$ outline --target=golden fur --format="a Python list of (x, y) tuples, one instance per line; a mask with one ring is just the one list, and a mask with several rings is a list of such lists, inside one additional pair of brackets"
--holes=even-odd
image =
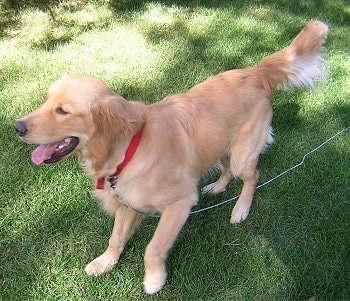
[(86, 272), (90, 275), (99, 275), (111, 269), (117, 262), (127, 240), (144, 213), (160, 212), (161, 216), (157, 229), (145, 252), (145, 270), (144, 289), (149, 294), (156, 293), (165, 285), (167, 275), (164, 263), (168, 252), (198, 199), (197, 183), (202, 174), (218, 161), (222, 163), (222, 174), (218, 181), (204, 188), (205, 193), (218, 193), (224, 190), (229, 181), (236, 177), (241, 179), (244, 183), (241, 195), (232, 212), (231, 223), (239, 223), (247, 217), (259, 177), (256, 167), (260, 153), (272, 139), (270, 132), (272, 113), (270, 98), (272, 91), (279, 86), (289, 88), (300, 86), (312, 87), (317, 79), (323, 75), (322, 62), (320, 51), (328, 30), (325, 24), (315, 21), (307, 25), (288, 47), (267, 57), (256, 67), (224, 72), (197, 85), (187, 92), (169, 96), (163, 100), (147, 106), (141, 102), (130, 102), (111, 90), (99, 79), (86, 76), (63, 76), (49, 88), (46, 102), (35, 111), (24, 117), (14, 125), (25, 142), (37, 144), (50, 144), (69, 137), (79, 137), (79, 142), (75, 151), (85, 172), (95, 180), (113, 174), (117, 166), (123, 161), (126, 149), (132, 136), (143, 127), (142, 139), (133, 158), (119, 176), (114, 190), (107, 181), (103, 190), (96, 190), (95, 194), (105, 209), (115, 215), (115, 223), (107, 251), (87, 265)]

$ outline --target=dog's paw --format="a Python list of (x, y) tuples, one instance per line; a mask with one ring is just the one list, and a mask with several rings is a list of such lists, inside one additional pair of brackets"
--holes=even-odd
[(230, 223), (232, 224), (236, 224), (240, 223), (246, 219), (248, 215), (250, 210), (250, 206), (238, 206), (237, 207), (238, 203), (234, 208), (231, 215)]
[(225, 191), (225, 189), (220, 189), (215, 181), (214, 183), (212, 183), (203, 187), (201, 190), (202, 193), (205, 194), (217, 194), (221, 192)]
[(105, 254), (102, 254), (102, 255), (98, 257), (92, 261), (86, 266), (85, 271), (88, 275), (93, 276), (98, 276), (106, 272), (111, 270), (117, 262), (118, 261), (110, 257)]
[(165, 269), (163, 270), (159, 270), (152, 273), (146, 273), (143, 284), (145, 293), (149, 295), (151, 295), (155, 294), (161, 290), (165, 284), (167, 278), (167, 274)]

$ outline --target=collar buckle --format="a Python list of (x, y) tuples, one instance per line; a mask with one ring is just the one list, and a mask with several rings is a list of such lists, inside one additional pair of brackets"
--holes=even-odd
[(107, 180), (110, 184), (110, 187), (113, 189), (115, 189), (115, 187), (118, 181), (118, 176), (109, 176), (108, 175)]

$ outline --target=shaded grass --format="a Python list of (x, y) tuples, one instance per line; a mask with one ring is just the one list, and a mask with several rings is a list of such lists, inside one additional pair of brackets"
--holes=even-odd
[[(83, 270), (87, 263), (102, 252), (107, 244), (113, 221), (102, 212), (89, 193), (91, 183), (82, 173), (74, 158), (55, 166), (34, 167), (29, 161), (31, 147), (22, 143), (16, 138), (11, 124), (14, 120), (38, 106), (42, 101), (49, 84), (63, 73), (86, 73), (98, 76), (128, 99), (142, 99), (150, 104), (170, 93), (184, 91), (213, 74), (232, 68), (239, 68), (257, 63), (263, 56), (286, 46), (308, 20), (317, 18), (327, 22), (332, 30), (327, 43), (330, 80), (313, 91), (278, 92), (273, 95), (275, 143), (261, 158), (259, 165), (263, 181), (298, 162), (305, 153), (350, 123), (349, 86), (349, 6), (343, 1), (258, 1), (140, 1), (15, 1), (1, 1), (0, 80), (0, 182), (0, 264), (1, 300), (142, 300), (146, 298), (157, 300), (304, 300), (315, 295), (320, 300), (350, 299), (349, 233), (350, 161), (350, 138), (347, 133), (308, 159), (306, 166), (256, 193), (253, 210), (247, 221), (235, 228), (228, 224), (232, 205), (191, 217), (170, 254), (168, 262), (169, 280), (163, 291), (156, 296), (146, 297), (142, 292), (143, 252), (157, 224), (157, 219), (147, 218), (132, 238), (116, 268), (111, 272), (99, 278), (86, 277)], [(227, 192), (215, 197), (202, 197), (200, 207), (216, 203), (239, 193), (242, 184), (233, 182)]]

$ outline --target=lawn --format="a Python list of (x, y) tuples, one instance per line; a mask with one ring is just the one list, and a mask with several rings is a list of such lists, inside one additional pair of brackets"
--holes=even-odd
[[(277, 91), (273, 97), (275, 142), (261, 158), (259, 168), (263, 182), (299, 162), (303, 155), (340, 130), (350, 126), (350, 5), (346, 0), (324, 1), (259, 0), (253, 1), (139, 1), (80, 1), (26, 1), (0, 0), (0, 290), (0, 300), (278, 300), (305, 300), (314, 296), (319, 300), (350, 300), (350, 130), (308, 158), (305, 165), (293, 171), (274, 183), (257, 191), (253, 208), (247, 220), (238, 226), (230, 226), (229, 219), (233, 204), (191, 216), (170, 253), (167, 263), (169, 275), (166, 287), (158, 294), (149, 298), (142, 290), (144, 250), (157, 224), (158, 218), (147, 217), (130, 240), (117, 266), (110, 272), (100, 277), (88, 277), (84, 271), (85, 265), (105, 250), (113, 223), (112, 219), (104, 213), (90, 194), (91, 181), (82, 173), (74, 157), (58, 165), (36, 167), (29, 160), (33, 147), (22, 142), (17, 138), (12, 126), (13, 122), (42, 103), (49, 84), (65, 73), (82, 73), (98, 76), (124, 97), (152, 103), (171, 93), (184, 91), (209, 77), (222, 71), (256, 64), (266, 55), (285, 47), (308, 21), (319, 18), (330, 26), (326, 56), (330, 77), (314, 90), (285, 92)], [(227, 191), (215, 197), (202, 196), (197, 209), (218, 203), (239, 193), (242, 183), (231, 183)], [(201, 185), (216, 177), (211, 175), (202, 180)]]

